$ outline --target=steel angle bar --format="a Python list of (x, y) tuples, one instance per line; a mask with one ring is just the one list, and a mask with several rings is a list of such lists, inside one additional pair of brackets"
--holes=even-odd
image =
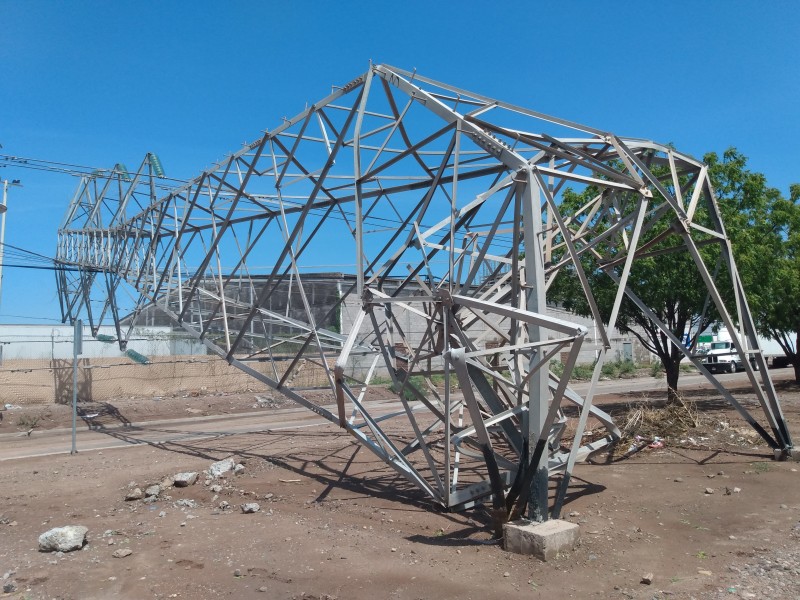
[(346, 430), (367, 445), (372, 451), (389, 465), (439, 502), (443, 502), (444, 498), (419, 473), (373, 419), (365, 408), (351, 392), (348, 387), (344, 388), (350, 397), (350, 401), (355, 405), (366, 422), (376, 441), (370, 440), (360, 428), (347, 425)]
[[(559, 382), (555, 387), (553, 398), (541, 422), (541, 429), (537, 431), (532, 426), (528, 427), (531, 434), (526, 441), (534, 444), (534, 448), (520, 456), (520, 464), (514, 483), (509, 491), (506, 501), (506, 507), (509, 521), (514, 520), (524, 514), (530, 501), (535, 505), (532, 512), (542, 512), (541, 518), (546, 519), (549, 514), (546, 504), (541, 505), (541, 499), (536, 496), (538, 491), (534, 482), (541, 474), (542, 467), (549, 442), (549, 434), (560, 411), (561, 398), (567, 389), (567, 382), (577, 360), (580, 345), (579, 341), (568, 355), (563, 374)], [(547, 467), (549, 473), (549, 463)]]
[[(787, 427), (779, 406), (771, 397), (774, 391), (771, 387), (766, 392), (760, 385), (740, 339), (735, 334), (731, 340), (738, 353), (752, 388), (772, 429), (781, 449), (788, 449), (792, 446)], [(735, 325), (697, 248), (687, 231), (683, 236), (692, 257), (704, 281), (715, 304), (719, 314), (729, 331), (736, 331)], [(755, 339), (754, 330), (745, 298), (738, 281), (738, 274), (731, 258), (728, 265), (732, 268), (732, 279), (734, 280), (735, 292), (740, 299), (741, 307), (739, 314), (739, 319), (745, 319), (745, 327), (748, 327), (751, 338)], [(765, 364), (760, 376), (767, 381), (770, 379)], [(731, 249), (727, 244), (722, 254)]]
[(359, 312), (353, 323), (349, 334), (336, 361), (334, 370), (335, 376), (335, 383), (334, 387), (336, 395), (340, 426), (344, 427), (347, 421), (345, 413), (344, 398), (344, 370), (349, 362), (350, 354), (355, 344), (365, 317), (368, 312), (362, 308)]
[[(452, 348), (444, 356), (446, 360), (450, 362), (457, 375), (464, 397), (464, 401), (470, 414), (471, 421), (476, 429), (476, 437), (481, 448), (491, 484), (492, 500), (495, 511), (503, 511), (505, 503), (505, 483), (502, 479), (490, 438), (480, 409), (470, 383), (464, 349)], [(495, 530), (497, 535), (501, 535), (502, 529), (501, 523), (498, 519), (495, 523)]]
[[(719, 380), (708, 371), (701, 361), (696, 358), (691, 352), (654, 313), (632, 290), (626, 288), (626, 294), (631, 300), (661, 331), (676, 347), (680, 349), (699, 371), (712, 385), (734, 408), (750, 426), (758, 432), (771, 448), (778, 448), (778, 444), (770, 435), (735, 398), (722, 384)], [(617, 276), (612, 273), (607, 273), (615, 280)]]
[[(610, 415), (603, 411), (593, 404), (590, 408), (590, 414), (601, 422), (614, 440), (621, 439), (621, 432)], [(563, 399), (572, 403), (581, 408), (585, 402), (584, 398), (565, 384), (563, 392)], [(549, 387), (555, 394), (556, 389), (565, 379), (559, 378), (550, 372)]]
[(522, 107), (517, 106), (479, 94), (465, 90), (401, 69), (388, 65), (381, 65), (378, 67), (383, 69), (388, 72), (393, 72), (404, 76), (413, 78), (414, 80), (430, 84), (435, 86), (458, 94), (462, 96), (475, 99), (483, 102), (494, 107), (504, 108), (512, 111), (580, 131), (602, 137), (607, 135), (604, 131), (596, 129), (563, 119), (541, 113)]
[[(361, 384), (361, 389), (358, 396), (358, 404), (362, 404), (366, 395), (375, 372), (375, 370), (382, 356), (376, 353), (371, 363), (366, 376)], [(358, 411), (354, 403), (353, 409), (347, 423), (354, 425), (357, 414), (358, 416)]]
[(603, 321), (592, 290), (571, 237), (571, 231), (566, 227), (554, 198), (551, 195), (547, 185), (542, 178), (538, 170), (534, 170), (534, 174), (543, 193), (556, 221), (569, 254), (572, 260), (573, 267), (579, 279), (595, 322), (600, 326), (600, 332), (603, 342), (604, 347), (610, 346), (610, 342), (605, 327), (602, 325)]
[[(577, 459), (579, 450), (582, 445), (582, 438), (590, 411), (596, 388), (607, 355), (610, 349), (610, 344), (605, 344), (597, 359), (588, 391), (580, 411), (578, 422), (562, 479), (557, 490), (552, 512), (554, 518), (559, 518), (571, 477), (572, 470)], [(638, 243), (643, 221), (647, 208), (647, 199), (642, 196), (635, 212), (636, 220), (628, 247), (628, 256), (621, 274), (617, 283), (618, 287), (608, 322), (609, 327), (615, 327), (621, 304), (624, 297), (628, 279)]]
[[(412, 408), (402, 392), (408, 382), (408, 374), (398, 395), (398, 397), (403, 406), (409, 422), (411, 424), (414, 434), (436, 484), (440, 497), (444, 497), (445, 493), (442, 480), (434, 460), (431, 454), (422, 431), (418, 424)], [(407, 454), (401, 450), (400, 452), (404, 457)], [(436, 420), (441, 422), (441, 418)]]
[(461, 305), (487, 312), (495, 313), (516, 320), (545, 327), (565, 334), (578, 336), (586, 334), (587, 329), (580, 325), (545, 315), (528, 311), (515, 309), (505, 305), (496, 304), (460, 295), (452, 295), (452, 302), (457, 305)]
[[(235, 351), (241, 341), (244, 331), (249, 325), (256, 313), (256, 307), (260, 306), (268, 296), (267, 290), (276, 277), (279, 270), (298, 234), (299, 230), (310, 210), (317, 195), (322, 187), (321, 183), (317, 182), (302, 210), (295, 227), (285, 243), (276, 261), (275, 267), (263, 287), (258, 300), (246, 318), (241, 330), (232, 345), (231, 352)], [(326, 162), (323, 173), (327, 173), (333, 165), (335, 158), (344, 142), (343, 136), (355, 115), (353, 111), (347, 117), (345, 126), (335, 142), (334, 147)], [(360, 102), (361, 94), (359, 93), (356, 103)]]

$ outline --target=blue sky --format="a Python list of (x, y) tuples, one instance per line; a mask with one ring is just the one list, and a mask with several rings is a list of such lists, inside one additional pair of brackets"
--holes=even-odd
[[(800, 12), (794, 2), (439, 2), (153, 2), (54, 2), (0, 0), (0, 153), (102, 167), (121, 162), (134, 169), (147, 151), (158, 153), (169, 176), (188, 178), (272, 127), (366, 70), (370, 60), (413, 70), (454, 85), (616, 133), (671, 143), (694, 156), (735, 146), (750, 158), (750, 168), (766, 173), (769, 183), (787, 193), (789, 184), (800, 181), (800, 115)], [(5, 242), (50, 256), (54, 255), (58, 225), (77, 183), (73, 177), (7, 167), (0, 169), (2, 179), (21, 179), (25, 187), (10, 189)], [(54, 277), (49, 273), (6, 267), (3, 276), (0, 322), (48, 322), (59, 317)]]

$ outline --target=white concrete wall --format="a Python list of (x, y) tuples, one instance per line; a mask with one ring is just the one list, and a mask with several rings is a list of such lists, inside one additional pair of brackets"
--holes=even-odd
[[(69, 325), (50, 325), (23, 324), (19, 325), (0, 325), (0, 344), (3, 360), (34, 359), (71, 359), (73, 355), (73, 327)], [(192, 355), (206, 354), (206, 347), (192, 339), (188, 339), (179, 331), (174, 333), (171, 327), (136, 327), (132, 333), (127, 348), (146, 356)], [(92, 337), (90, 329), (86, 324), (83, 329), (83, 351), (81, 356), (85, 358), (110, 358), (124, 355), (116, 342), (110, 343), (101, 342)], [(116, 338), (116, 332), (113, 326), (101, 326), (98, 333)]]

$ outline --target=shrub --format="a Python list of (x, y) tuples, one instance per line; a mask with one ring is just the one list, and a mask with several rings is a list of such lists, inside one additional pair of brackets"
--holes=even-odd
[(664, 377), (664, 371), (662, 363), (659, 361), (652, 363), (650, 369), (650, 373), (653, 378), (659, 379)]

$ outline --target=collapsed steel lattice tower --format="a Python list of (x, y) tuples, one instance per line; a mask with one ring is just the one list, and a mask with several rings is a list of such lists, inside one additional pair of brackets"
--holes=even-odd
[[(757, 337), (705, 165), (667, 146), (614, 135), (475, 94), (385, 65), (378, 65), (185, 184), (161, 191), (161, 165), (149, 154), (134, 176), (120, 167), (82, 180), (58, 234), (58, 279), (64, 320), (86, 313), (93, 329), (110, 317), (123, 344), (128, 334), (119, 321), (129, 293), (134, 315), (153, 304), (230, 363), (340, 426), (442, 506), (456, 510), (491, 495), (496, 511), (543, 519), (560, 511), (573, 465), (617, 439), (620, 433), (609, 416), (591, 404), (623, 297), (636, 304), (778, 453), (791, 453), (792, 443)], [(677, 242), (669, 251), (689, 253), (726, 328), (743, 332), (734, 344), (764, 414), (757, 420), (627, 286), (632, 263), (660, 252), (653, 244), (671, 237)], [(583, 397), (567, 385), (587, 329), (547, 315), (547, 292), (556, 277), (567, 271), (579, 281), (597, 326), (600, 351), (588, 392)], [(354, 274), (330, 309), (323, 314), (311, 299), (304, 273), (309, 265), (343, 260), (353, 263), (344, 270)], [(602, 319), (582, 260), (592, 255), (618, 286), (609, 318)], [(313, 363), (323, 372), (331, 403), (319, 405), (293, 383), (298, 368)], [(399, 393), (394, 413), (369, 402), (377, 372), (389, 375)], [(590, 188), (597, 192), (586, 205), (565, 209), (564, 190)], [(716, 244), (724, 278), (708, 269), (700, 247)], [(302, 314), (274, 309), (271, 299), (289, 293)], [(582, 442), (589, 417), (605, 427), (604, 438)], [(558, 482), (551, 510), (548, 501), (549, 476)], [(564, 364), (560, 376), (548, 369), (554, 356)], [(725, 280), (731, 294), (725, 297), (716, 282)]]

